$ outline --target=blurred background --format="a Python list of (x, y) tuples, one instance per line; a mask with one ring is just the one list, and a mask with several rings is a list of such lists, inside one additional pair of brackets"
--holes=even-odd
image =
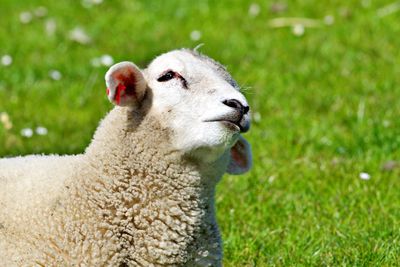
[(246, 137), (253, 145), (254, 166), (251, 172), (243, 176), (226, 176), (218, 187), (217, 198), (218, 217), (224, 241), (224, 266), (396, 266), (400, 261), (400, 66), (400, 1), (366, 0), (332, 1), (303, 0), (299, 1), (180, 0), (160, 1), (131, 0), (113, 1), (109, 0), (41, 1), (0, 0), (0, 157), (37, 153), (80, 154), (88, 144), (99, 121), (112, 107), (105, 95), (104, 73), (114, 63), (128, 59), (143, 68), (158, 54), (181, 47), (193, 48), (202, 43), (200, 51), (223, 63), (241, 86), (251, 105), (253, 125)]

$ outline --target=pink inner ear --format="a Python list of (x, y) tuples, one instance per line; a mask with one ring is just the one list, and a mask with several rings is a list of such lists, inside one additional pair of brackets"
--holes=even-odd
[(116, 89), (115, 100), (117, 104), (120, 104), (120, 101), (122, 92), (126, 90), (126, 86), (125, 86), (121, 84), (119, 84)]
[(233, 160), (238, 166), (242, 168), (246, 168), (248, 165), (248, 161), (246, 155), (246, 150), (245, 146), (241, 142), (237, 142), (231, 150), (231, 156)]
[(117, 73), (117, 74), (114, 78), (126, 87), (126, 94), (131, 95), (135, 95), (136, 83), (136, 79), (134, 73), (128, 72), (130, 73)]
[(114, 99), (117, 104), (120, 104), (122, 98), (126, 96), (135, 97), (136, 95), (136, 80), (134, 74), (134, 73), (129, 72), (127, 73), (117, 73), (114, 75), (114, 79), (120, 82), (116, 88)]

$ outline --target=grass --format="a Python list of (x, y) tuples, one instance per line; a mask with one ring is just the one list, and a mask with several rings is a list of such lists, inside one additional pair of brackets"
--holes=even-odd
[[(0, 66), (0, 111), (8, 112), (14, 127), (7, 131), (0, 122), (0, 157), (34, 153), (81, 153), (89, 141), (98, 122), (111, 107), (105, 96), (103, 77), (107, 67), (92, 67), (91, 60), (104, 54), (112, 55), (115, 61), (131, 60), (144, 67), (156, 54), (180, 47), (194, 47), (199, 43), (206, 43), (200, 50), (225, 64), (243, 87), (256, 118), (246, 138), (253, 144), (254, 168), (245, 176), (226, 176), (218, 187), (217, 209), (224, 242), (224, 266), (398, 266), (400, 259), (400, 68), (399, 11), (379, 18), (377, 11), (393, 1), (286, 1), (287, 9), (278, 14), (270, 11), (271, 1), (178, 1), (108, 1), (90, 8), (84, 8), (80, 1), (24, 1), (0, 0), (0, 55), (9, 54), (14, 60), (10, 66)], [(334, 16), (334, 24), (305, 29), (304, 36), (295, 36), (290, 28), (270, 28), (268, 22), (275, 17), (303, 17), (322, 20), (328, 15)], [(89, 45), (82, 45), (68, 39), (68, 32), (77, 26), (82, 26), (93, 40)], [(39, 6), (45, 6), (49, 13), (43, 18), (35, 18), (28, 24), (19, 23), (19, 13), (34, 10)], [(24, 128), (33, 128), (45, 126), (49, 134), (42, 136), (22, 137), (19, 132)], [(43, 26), (49, 18), (58, 25), (54, 35), (47, 35)], [(248, 10), (253, 2), (260, 6), (260, 14), (250, 17)], [(59, 70), (63, 79), (54, 82), (49, 76), (51, 70)], [(190, 40), (190, 35), (196, 29), (203, 35), (199, 41)], [(361, 172), (367, 172), (372, 178), (364, 181), (359, 178)], [(389, 161), (396, 162), (387, 167)]]

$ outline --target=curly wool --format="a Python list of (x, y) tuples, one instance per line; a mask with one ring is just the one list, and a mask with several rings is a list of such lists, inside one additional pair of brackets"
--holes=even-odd
[(141, 117), (129, 108), (116, 107), (103, 121), (96, 132), (93, 141), (84, 154), (75, 156), (34, 156), (0, 160), (0, 258), (3, 266), (194, 266), (220, 266), (222, 254), (220, 238), (214, 210), (214, 193), (215, 185), (223, 174), (228, 163), (228, 156), (224, 155), (220, 160), (206, 166), (168, 147), (170, 134), (168, 129), (163, 129), (152, 116)]

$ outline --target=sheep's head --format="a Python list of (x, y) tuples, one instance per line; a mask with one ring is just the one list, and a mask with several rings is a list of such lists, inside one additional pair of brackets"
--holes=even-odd
[(230, 162), (228, 166), (228, 172), (234, 174), (246, 172), (251, 167), (251, 150), (249, 144), (240, 134), (249, 130), (250, 125), (249, 106), (245, 98), (240, 92), (237, 84), (222, 65), (207, 57), (191, 50), (176, 50), (157, 57), (146, 69), (141, 70), (134, 64), (130, 62), (122, 62), (112, 66), (106, 75), (107, 92), (109, 100), (118, 106), (127, 106), (136, 109), (145, 101), (148, 95), (152, 96), (151, 106), (146, 115), (158, 119), (160, 124), (172, 133), (172, 145), (174, 149), (208, 162), (212, 162), (224, 156), (230, 156)]

